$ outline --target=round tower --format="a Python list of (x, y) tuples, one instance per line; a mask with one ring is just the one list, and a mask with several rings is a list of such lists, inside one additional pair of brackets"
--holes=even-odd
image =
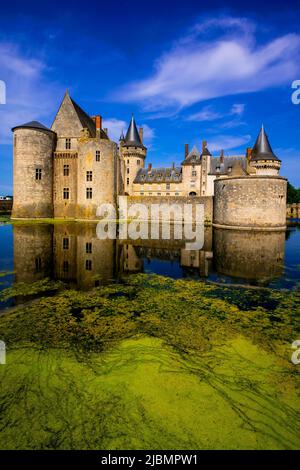
[[(281, 161), (274, 155), (266, 134), (262, 126), (262, 128), (251, 153), (250, 166), (247, 173), (242, 167), (234, 166), (230, 176), (223, 176), (214, 180), (214, 226), (224, 228), (282, 230), (286, 229), (286, 204), (287, 182), (285, 178), (278, 176)], [(253, 168), (255, 173), (250, 172)]]
[(56, 135), (55, 133), (38, 122), (34, 121), (23, 125), (12, 128), (14, 136), (14, 196), (12, 218), (49, 218), (53, 217), (53, 153)]
[(121, 136), (120, 143), (120, 152), (124, 162), (124, 191), (126, 195), (131, 195), (133, 190), (132, 187), (135, 178), (139, 170), (144, 167), (144, 163), (146, 156), (147, 149), (143, 144), (143, 131), (141, 127), (139, 132), (138, 132), (134, 118), (134, 116), (132, 116), (130, 124), (125, 137)]

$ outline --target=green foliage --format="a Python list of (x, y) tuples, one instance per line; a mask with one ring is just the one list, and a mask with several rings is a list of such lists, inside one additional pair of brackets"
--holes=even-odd
[(287, 189), (287, 203), (289, 204), (296, 203), (300, 203), (300, 189), (296, 189), (293, 185), (288, 182)]

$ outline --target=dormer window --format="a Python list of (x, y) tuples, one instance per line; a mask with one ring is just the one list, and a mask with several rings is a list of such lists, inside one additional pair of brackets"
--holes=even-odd
[(65, 141), (65, 147), (67, 150), (71, 149), (71, 140), (70, 138), (66, 138)]
[(217, 166), (216, 169), (217, 172), (220, 172), (220, 166)]

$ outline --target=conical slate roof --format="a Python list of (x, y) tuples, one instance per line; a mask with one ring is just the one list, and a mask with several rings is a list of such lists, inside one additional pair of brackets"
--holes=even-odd
[(263, 126), (262, 127), (252, 150), (252, 154), (251, 161), (268, 160), (279, 160), (277, 156), (274, 154), (270, 144), (266, 133)]
[(133, 114), (125, 137), (125, 145), (127, 146), (144, 147), (140, 138), (135, 121)]
[(51, 130), (39, 122), (37, 121), (31, 121), (22, 125), (15, 126), (12, 130), (13, 131), (16, 129), (21, 128), (38, 129), (44, 130), (45, 131), (52, 132)]

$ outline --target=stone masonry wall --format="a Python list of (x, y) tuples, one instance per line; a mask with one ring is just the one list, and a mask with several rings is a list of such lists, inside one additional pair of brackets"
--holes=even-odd
[[(12, 218), (22, 218), (53, 217), (53, 158), (52, 154), (55, 140), (55, 134), (47, 131), (32, 129), (20, 128), (15, 130), (14, 135), (14, 198)], [(36, 169), (41, 169), (41, 180), (36, 180)]]
[[(127, 198), (128, 209), (132, 204), (144, 204), (147, 208), (149, 214), (151, 204), (166, 204), (167, 206), (178, 205), (183, 209), (184, 204), (191, 204), (193, 208), (194, 212), (196, 204), (204, 204), (204, 219), (206, 223), (211, 223), (213, 216), (213, 197), (186, 197), (182, 196), (174, 197), (175, 196), (170, 197), (164, 196), (165, 197), (155, 196), (132, 196)], [(181, 214), (174, 213), (176, 214), (171, 213), (170, 220), (175, 221), (182, 220), (179, 218)]]
[(286, 178), (270, 176), (247, 176), (243, 177), (220, 178), (215, 180), (214, 213), (214, 224), (226, 227), (269, 228), (283, 228), (286, 224), (286, 193), (287, 183)]

